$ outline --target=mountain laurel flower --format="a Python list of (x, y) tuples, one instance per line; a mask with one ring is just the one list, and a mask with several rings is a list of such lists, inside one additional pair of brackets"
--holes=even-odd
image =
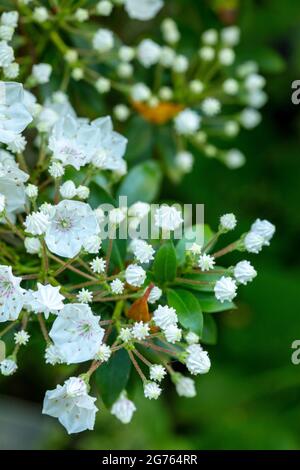
[(159, 45), (152, 40), (150, 39), (145, 39), (140, 42), (140, 43), (137, 49), (137, 58), (142, 65), (147, 68), (155, 64), (157, 64), (160, 58), (161, 53), (161, 49)]
[(199, 344), (192, 344), (187, 347), (186, 352), (187, 352), (186, 365), (191, 374), (195, 375), (202, 374), (206, 374), (210, 370), (211, 364), (207, 351), (206, 353)]
[(95, 359), (101, 362), (107, 362), (111, 356), (112, 352), (110, 346), (106, 345), (107, 344), (102, 344), (99, 349), (95, 357)]
[(203, 113), (207, 116), (211, 117), (215, 116), (220, 113), (221, 109), (221, 106), (220, 101), (214, 98), (208, 97), (203, 101), (201, 106)]
[(61, 355), (60, 351), (58, 347), (52, 344), (46, 348), (45, 355), (45, 360), (46, 364), (54, 365), (63, 363), (63, 359)]
[(181, 397), (192, 398), (196, 396), (196, 394), (195, 381), (192, 379), (188, 377), (182, 376), (184, 375), (178, 374), (180, 375), (177, 379), (176, 377), (175, 385), (177, 394)]
[(150, 366), (150, 379), (154, 381), (161, 382), (167, 373), (166, 369), (161, 365), (159, 364), (154, 364)]
[(148, 324), (141, 321), (139, 322), (135, 322), (133, 326), (131, 331), (133, 338), (139, 340), (139, 341), (143, 340), (149, 336), (149, 330), (150, 332), (149, 326)]
[(162, 390), (156, 382), (148, 382), (144, 384), (144, 396), (149, 399), (158, 399), (161, 394)]
[(124, 0), (125, 5), (125, 9), (128, 14), (130, 18), (144, 21), (154, 18), (163, 5), (163, 0)]
[(156, 326), (157, 326), (163, 330), (167, 328), (172, 325), (176, 325), (178, 321), (178, 318), (175, 309), (172, 307), (165, 306), (159, 305), (153, 314), (153, 318), (152, 318)]
[(51, 163), (48, 169), (50, 175), (54, 178), (60, 178), (64, 175), (65, 171), (64, 166), (59, 162), (55, 162), (55, 161)]
[(215, 262), (215, 260), (213, 256), (204, 253), (203, 255), (200, 255), (198, 262), (198, 264), (199, 268), (203, 271), (208, 271), (214, 268)]
[(38, 291), (30, 291), (27, 295), (26, 301), (28, 305), (28, 309), (36, 313), (44, 313), (46, 319), (48, 318), (50, 313), (57, 315), (64, 306), (64, 296), (59, 293), (61, 286), (54, 287), (49, 284), (43, 286), (41, 283), (37, 283)]
[(85, 288), (81, 289), (77, 295), (76, 295), (78, 302), (85, 304), (91, 303), (93, 300), (93, 293), (87, 289), (83, 289)]
[(132, 419), (133, 415), (136, 410), (136, 407), (132, 401), (127, 398), (126, 392), (122, 392), (120, 396), (116, 402), (113, 405), (111, 409), (111, 414), (113, 415), (120, 421), (124, 424), (128, 424)]
[(125, 274), (125, 278), (127, 283), (132, 286), (135, 287), (140, 287), (144, 284), (146, 277), (146, 273), (144, 269), (140, 266), (135, 264), (130, 264), (126, 269)]
[(64, 306), (55, 320), (49, 333), (50, 338), (54, 341), (54, 345), (58, 347), (63, 361), (68, 364), (75, 364), (94, 359), (102, 343), (104, 331), (99, 325), (100, 317), (93, 315), (92, 311), (88, 305), (79, 303), (72, 303)]
[(155, 251), (152, 246), (143, 240), (133, 240), (133, 251), (134, 255), (139, 262), (147, 264), (148, 263), (154, 259), (154, 255)]
[(189, 345), (199, 343), (200, 338), (199, 337), (197, 334), (192, 331), (189, 331), (185, 336), (185, 338), (187, 342)]
[(219, 226), (220, 224), (220, 230), (225, 231), (229, 231), (234, 230), (237, 224), (237, 220), (234, 214), (232, 213), (227, 213), (229, 214), (225, 214), (220, 217), (220, 221)]
[(34, 77), (36, 83), (39, 84), (44, 84), (49, 82), (50, 77), (52, 70), (52, 68), (50, 64), (45, 63), (41, 63), (33, 66), (32, 72), (32, 76)]
[(77, 377), (71, 377), (65, 382), (63, 386), (59, 385), (53, 390), (47, 391), (44, 400), (42, 413), (53, 417), (58, 418), (59, 422), (64, 426), (69, 434), (81, 432), (85, 430), (92, 430), (94, 427), (96, 413), (98, 410), (94, 403), (95, 403), (96, 399), (88, 395), (87, 387), (84, 381)]
[(165, 231), (173, 231), (179, 228), (183, 221), (181, 213), (178, 209), (173, 206), (161, 205), (155, 212), (154, 216), (155, 222), (155, 226)]
[(264, 220), (258, 219), (252, 224), (251, 228), (251, 232), (255, 233), (263, 237), (264, 241), (264, 245), (269, 245), (270, 240), (271, 240), (274, 235), (276, 228), (272, 223), (267, 220)]
[(198, 131), (201, 121), (201, 117), (194, 111), (188, 108), (179, 113), (175, 118), (174, 123), (175, 121), (175, 130), (176, 130), (178, 134), (185, 135), (191, 135)]
[(101, 247), (102, 243), (102, 239), (97, 235), (92, 235), (83, 241), (83, 249), (87, 252), (91, 254), (97, 254), (99, 251)]
[(170, 325), (164, 329), (164, 334), (168, 342), (172, 344), (181, 340), (182, 336), (182, 331), (177, 325), (173, 324), (171, 325)]
[(103, 258), (95, 257), (90, 263), (91, 268), (94, 273), (101, 274), (105, 272), (106, 266), (106, 260)]
[(12, 272), (12, 268), (10, 266), (0, 265), (0, 300), (1, 298), (0, 307), (0, 322), (12, 321), (17, 319), (22, 309), (25, 302), (25, 290), (20, 287), (20, 284), (22, 280), (20, 277), (15, 277)]
[(250, 253), (258, 254), (262, 249), (265, 243), (265, 239), (259, 234), (255, 232), (251, 231), (249, 232), (248, 232), (244, 239), (244, 245), (246, 250)]
[(32, 184), (28, 184), (26, 187), (25, 192), (27, 196), (31, 199), (35, 199), (38, 195), (38, 188), (37, 186)]
[(2, 194), (0, 194), (0, 214), (2, 214), (4, 212), (6, 203), (6, 197)]
[(22, 330), (14, 334), (14, 340), (16, 345), (26, 345), (28, 342), (30, 338), (30, 335), (24, 330)]
[[(0, 102), (1, 110), (0, 131), (0, 142), (7, 144), (14, 142), (21, 133), (28, 125), (32, 121), (32, 117), (25, 105), (25, 101), (24, 92), (22, 84), (13, 82), (0, 82)], [(3, 59), (2, 54), (3, 42), (0, 42), (0, 66), (3, 65)], [(11, 162), (8, 165), (13, 166)], [(3, 193), (2, 188), (1, 191)]]
[(27, 216), (24, 223), (25, 229), (26, 232), (32, 235), (37, 236), (45, 234), (49, 226), (49, 217), (41, 212), (33, 212)]
[(25, 249), (27, 253), (32, 254), (40, 254), (42, 249), (42, 247), (41, 243), (39, 239), (34, 237), (25, 237), (24, 242)]
[(0, 362), (0, 371), (2, 375), (7, 376), (13, 375), (16, 371), (18, 367), (14, 359), (8, 357)]
[(148, 87), (148, 86), (143, 83), (137, 83), (131, 87), (131, 98), (135, 101), (141, 101), (141, 102), (150, 100), (151, 95), (151, 91)]
[(113, 293), (118, 295), (123, 293), (124, 291), (124, 284), (120, 279), (116, 278), (110, 283), (110, 287), (112, 292)]
[(218, 300), (222, 303), (225, 301), (231, 301), (236, 297), (237, 293), (237, 288), (236, 281), (230, 277), (222, 276), (216, 283), (214, 289), (215, 296), (217, 300)]
[(162, 291), (159, 287), (155, 286), (151, 289), (148, 299), (148, 303), (153, 304), (157, 302), (161, 297), (162, 295)]
[(6, 41), (0, 41), (0, 66), (2, 67), (6, 67), (10, 65), (14, 60), (14, 52), (12, 48), (12, 47), (9, 46)]
[(121, 328), (119, 335), (119, 338), (125, 343), (127, 343), (131, 341), (133, 337), (132, 334), (132, 332), (130, 328), (126, 327), (127, 328)]
[(114, 37), (112, 31), (108, 30), (109, 29), (100, 28), (95, 34), (92, 41), (93, 45), (93, 48), (100, 53), (105, 53), (110, 51), (114, 46)]
[(77, 194), (76, 187), (73, 181), (71, 180), (69, 180), (65, 182), (60, 186), (59, 191), (61, 195), (64, 199), (70, 199), (74, 198)]
[(245, 260), (238, 262), (234, 268), (234, 276), (236, 280), (240, 283), (245, 285), (249, 282), (250, 282), (256, 277), (257, 273), (256, 271), (249, 261)]

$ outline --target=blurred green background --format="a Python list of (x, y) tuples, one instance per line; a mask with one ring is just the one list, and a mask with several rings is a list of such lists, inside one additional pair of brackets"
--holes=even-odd
[[(39, 415), (45, 388), (53, 388), (55, 374), (50, 367), (45, 368), (39, 355), (34, 353), (34, 340), (21, 361), (19, 374), (9, 379), (1, 380), (0, 413), (0, 448), (91, 449), (300, 449), (300, 367), (291, 363), (291, 345), (294, 339), (300, 339), (299, 302), (300, 271), (299, 262), (300, 213), (299, 208), (300, 158), (299, 154), (300, 118), (298, 108), (291, 103), (291, 82), (300, 78), (300, 3), (294, 0), (206, 0), (166, 0), (166, 7), (155, 21), (134, 25), (139, 31), (152, 31), (164, 15), (171, 14), (178, 23), (186, 42), (197, 40), (200, 31), (209, 27), (220, 27), (231, 22), (239, 24), (242, 31), (242, 40), (238, 52), (239, 58), (258, 60), (263, 74), (267, 77), (269, 100), (263, 111), (263, 123), (255, 131), (242, 133), (237, 144), (247, 156), (247, 164), (240, 170), (230, 171), (217, 162), (200, 157), (196, 159), (195, 170), (176, 187), (166, 180), (161, 197), (188, 203), (205, 203), (205, 222), (213, 225), (221, 214), (232, 211), (238, 216), (241, 234), (256, 217), (270, 219), (277, 227), (276, 235), (271, 245), (258, 256), (253, 255), (248, 257), (258, 271), (258, 276), (251, 285), (240, 289), (238, 310), (228, 313), (215, 315), (218, 323), (218, 344), (208, 348), (212, 359), (211, 373), (197, 380), (198, 397), (192, 400), (177, 397), (172, 386), (168, 387), (160, 400), (154, 403), (144, 399), (138, 390), (136, 400), (138, 411), (130, 425), (122, 425), (103, 409), (99, 412), (95, 432), (68, 437), (56, 421)], [(129, 20), (122, 15), (121, 33), (125, 38)], [(234, 255), (226, 256), (229, 265), (239, 258)]]

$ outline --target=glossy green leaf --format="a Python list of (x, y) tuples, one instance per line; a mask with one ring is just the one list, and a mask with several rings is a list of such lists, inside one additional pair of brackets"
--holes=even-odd
[(217, 343), (217, 327), (216, 323), (214, 319), (211, 315), (205, 314), (203, 315), (204, 319), (203, 331), (202, 333), (201, 342), (208, 344), (213, 345)]
[(233, 302), (225, 301), (222, 303), (216, 299), (216, 297), (212, 294), (200, 292), (195, 292), (195, 294), (194, 294), (197, 298), (201, 306), (203, 312), (208, 313), (214, 313), (221, 312), (233, 309), (237, 308), (236, 307), (236, 306)]
[(170, 282), (174, 280), (176, 276), (177, 270), (177, 261), (175, 249), (173, 244), (170, 240), (160, 247), (155, 257), (153, 265), (154, 278), (159, 284), (163, 284), (166, 282)]
[(150, 203), (155, 199), (158, 194), (160, 187), (162, 176), (160, 167), (158, 163), (153, 161), (147, 161), (139, 164), (132, 168), (123, 180), (118, 191), (118, 196), (127, 196), (128, 200), (127, 203), (130, 205), (137, 201), (141, 201)]
[(95, 374), (96, 378), (96, 382), (100, 392), (103, 401), (106, 407), (110, 408), (118, 398), (120, 394), (125, 388), (129, 379), (131, 367), (131, 362), (128, 354), (126, 350), (122, 349), (113, 354), (109, 361), (101, 365), (97, 370)]
[(175, 309), (180, 323), (183, 327), (196, 333), (200, 336), (202, 335), (203, 323), (203, 316), (202, 312), (201, 307), (197, 299), (191, 292), (181, 289), (169, 289), (167, 293), (168, 305)]

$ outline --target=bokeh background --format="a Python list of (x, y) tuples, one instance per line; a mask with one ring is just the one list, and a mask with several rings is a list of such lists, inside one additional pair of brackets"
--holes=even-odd
[[(200, 30), (236, 23), (242, 28), (242, 40), (237, 52), (240, 58), (256, 60), (267, 79), (268, 103), (263, 110), (263, 123), (255, 131), (242, 133), (237, 144), (247, 156), (247, 163), (242, 169), (230, 171), (217, 162), (197, 156), (193, 173), (185, 177), (180, 185), (176, 186), (165, 180), (161, 197), (188, 203), (204, 203), (206, 223), (213, 224), (221, 214), (232, 211), (237, 215), (241, 231), (247, 230), (252, 220), (257, 217), (270, 219), (278, 228), (270, 248), (265, 249), (259, 257), (248, 257), (260, 273), (251, 285), (240, 289), (238, 310), (215, 315), (218, 326), (218, 343), (208, 348), (213, 365), (210, 373), (197, 380), (198, 397), (192, 400), (177, 397), (171, 385), (159, 400), (153, 403), (143, 398), (139, 389), (135, 399), (138, 409), (131, 424), (124, 426), (103, 409), (99, 412), (95, 432), (68, 437), (56, 421), (40, 415), (45, 388), (53, 388), (56, 379), (50, 366), (46, 369), (38, 352), (40, 345), (32, 340), (30, 347), (21, 359), (19, 373), (8, 379), (0, 379), (0, 449), (273, 449), (300, 449), (300, 366), (291, 364), (292, 342), (300, 338), (299, 303), (300, 279), (299, 257), (300, 218), (299, 201), (300, 161), (299, 149), (300, 116), (298, 107), (291, 103), (291, 82), (300, 78), (300, 3), (294, 0), (165, 0), (166, 7), (154, 21), (140, 24), (130, 21), (126, 15), (118, 15), (113, 26), (128, 42), (136, 36), (157, 30), (161, 18), (169, 13), (177, 21), (183, 34), (186, 46), (198, 43)], [(152, 132), (145, 127), (141, 144), (147, 146)], [(235, 263), (235, 255), (226, 255), (228, 264)], [(62, 379), (67, 372), (61, 369)], [(100, 109), (104, 106), (100, 101), (97, 105)]]

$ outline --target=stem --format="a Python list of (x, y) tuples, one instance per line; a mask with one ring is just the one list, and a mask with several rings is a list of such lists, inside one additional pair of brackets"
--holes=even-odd
[(67, 267), (65, 268), (68, 269), (87, 279), (95, 281), (97, 281), (97, 279), (96, 278), (89, 275), (90, 274), (85, 273), (74, 267), (64, 262), (54, 255), (49, 253), (49, 257), (54, 260), (56, 261), (60, 264)]
[(202, 281), (190, 279), (184, 278), (175, 278), (176, 283), (177, 282), (190, 284), (199, 285), (207, 285), (211, 283), (210, 281)]
[(19, 323), (19, 320), (17, 320), (11, 323), (5, 328), (0, 332), (0, 338), (2, 337), (8, 332), (18, 323)]
[(238, 244), (238, 241), (236, 241), (230, 244), (226, 247), (218, 251), (212, 255), (215, 258), (220, 257), (230, 252), (235, 250)]
[(38, 319), (43, 336), (47, 345), (51, 344), (51, 340), (49, 336), (47, 328), (43, 317), (41, 313), (38, 313)]
[(171, 351), (161, 347), (145, 341), (139, 341), (139, 343), (147, 347), (147, 348), (151, 348), (155, 350), (159, 351), (172, 356), (176, 355), (175, 352), (176, 351)]
[(113, 243), (113, 239), (110, 238), (109, 241), (108, 249), (107, 253), (106, 262), (106, 273), (108, 273), (109, 269), (110, 260), (112, 252)]
[(24, 240), (25, 238), (25, 237), (21, 231), (17, 229), (17, 227), (9, 220), (7, 216), (4, 217), (7, 224), (11, 229), (20, 239)]
[(151, 367), (151, 362), (146, 359), (140, 352), (135, 349), (134, 351), (133, 349), (133, 352), (137, 357), (149, 367)]
[(146, 382), (147, 380), (141, 369), (138, 364), (132, 352), (130, 351), (128, 351), (129, 356), (136, 370), (141, 378), (143, 382)]
[(202, 248), (203, 253), (207, 252), (208, 248), (210, 248), (218, 239), (222, 232), (220, 231), (218, 231), (207, 243), (203, 248), (203, 250)]

